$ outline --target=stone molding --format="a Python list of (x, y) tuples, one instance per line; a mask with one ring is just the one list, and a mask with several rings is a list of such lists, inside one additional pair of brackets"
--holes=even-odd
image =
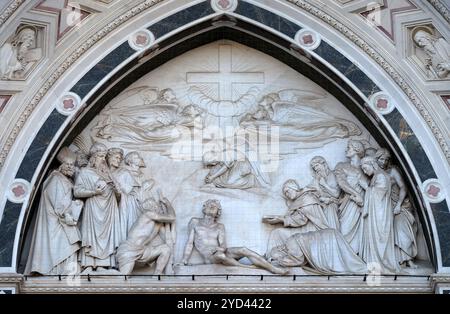
[(290, 275), (286, 278), (276, 278), (268, 277), (261, 280), (257, 278), (238, 282), (233, 280), (208, 279), (196, 277), (195, 281), (190, 282), (191, 278), (162, 278), (160, 282), (156, 278), (150, 279), (135, 278), (121, 279), (101, 279), (92, 277), (89, 282), (86, 278), (81, 279), (79, 286), (71, 286), (64, 282), (64, 278), (60, 281), (56, 278), (50, 280), (43, 277), (30, 278), (21, 282), (20, 293), (275, 293), (394, 293), (433, 293), (431, 282), (425, 278), (413, 278), (397, 279), (389, 278), (379, 286), (370, 286), (362, 278), (328, 278), (324, 276), (317, 280), (312, 279), (298, 278), (294, 281)]
[(14, 14), (23, 3), (25, 3), (25, 0), (16, 0), (12, 1), (0, 15), (0, 27)]
[(428, 0), (429, 3), (441, 14), (448, 23), (450, 23), (450, 12), (444, 4), (442, 4), (440, 0)]

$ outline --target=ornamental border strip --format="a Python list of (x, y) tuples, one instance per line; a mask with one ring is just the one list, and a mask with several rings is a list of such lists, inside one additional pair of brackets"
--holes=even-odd
[(24, 4), (25, 0), (16, 0), (12, 1), (0, 15), (0, 27), (15, 13), (22, 4)]

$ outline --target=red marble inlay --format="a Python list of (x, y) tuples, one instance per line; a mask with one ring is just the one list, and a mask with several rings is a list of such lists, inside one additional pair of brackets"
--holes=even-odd
[(314, 39), (312, 35), (310, 34), (303, 36), (302, 39), (304, 44), (307, 45), (312, 44), (314, 43)]
[(14, 192), (15, 197), (19, 198), (19, 197), (23, 196), (26, 192), (23, 187), (24, 186), (18, 185), (12, 189), (13, 194)]
[(378, 99), (376, 104), (377, 108), (382, 109), (387, 109), (388, 105), (388, 100), (386, 99)]
[(143, 35), (138, 35), (136, 38), (136, 44), (140, 45), (144, 45), (147, 44), (147, 37)]
[(437, 198), (440, 192), (440, 188), (432, 184), (433, 185), (430, 185), (427, 191), (427, 193), (433, 197)]
[(450, 95), (443, 95), (445, 96), (441, 96), (448, 109), (450, 110)]
[(218, 1), (219, 6), (223, 9), (228, 9), (230, 5), (231, 4), (229, 0), (222, 0)]
[(0, 114), (3, 111), (6, 106), (6, 105), (12, 96), (10, 95), (0, 95)]
[(73, 109), (75, 107), (73, 99), (66, 99), (63, 101), (64, 109), (68, 110), (71, 109)]

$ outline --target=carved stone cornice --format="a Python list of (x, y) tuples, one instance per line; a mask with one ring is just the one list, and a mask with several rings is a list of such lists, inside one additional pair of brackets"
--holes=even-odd
[(10, 18), (25, 1), (26, 0), (15, 0), (13, 1), (12, 1), (0, 15), (0, 27)]
[(430, 276), (431, 285), (434, 292), (438, 286), (442, 285), (447, 286), (450, 288), (450, 273), (448, 274), (437, 273)]
[(1, 273), (0, 274), (0, 284), (5, 283), (19, 283), (23, 281), (24, 277), (22, 274), (10, 273), (5, 273), (7, 274)]
[(432, 293), (431, 283), (423, 278), (402, 278), (395, 281), (391, 278), (376, 286), (369, 285), (360, 278), (332, 278), (328, 280), (326, 278), (310, 279), (297, 278), (296, 282), (289, 278), (277, 278), (276, 283), (269, 278), (262, 281), (256, 278), (254, 282), (241, 282), (233, 280), (206, 280), (199, 278), (194, 281), (190, 282), (185, 279), (170, 278), (163, 278), (159, 281), (150, 278), (146, 279), (130, 277), (126, 280), (119, 278), (113, 278), (108, 280), (99, 278), (92, 278), (89, 282), (84, 278), (77, 283), (67, 284), (64, 280), (40, 278), (32, 278), (22, 281), (20, 288), (21, 293), (172, 293), (261, 293), (380, 293)]
[(369, 44), (350, 29), (333, 17), (309, 2), (312, 0), (285, 0), (291, 3), (316, 17), (331, 26), (345, 36), (361, 49), (384, 69), (387, 74), (392, 78), (408, 97), (417, 109), (427, 123), (440, 146), (448, 162), (450, 163), (450, 149), (442, 132), (437, 125), (428, 110), (419, 99), (419, 97), (405, 80), (392, 66), (388, 61), (384, 58), (373, 48)]
[(428, 0), (428, 1), (444, 18), (449, 24), (450, 22), (450, 12), (447, 7), (443, 4), (442, 4), (440, 0)]

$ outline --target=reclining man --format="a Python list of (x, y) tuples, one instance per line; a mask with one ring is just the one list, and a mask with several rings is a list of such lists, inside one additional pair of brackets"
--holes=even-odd
[[(225, 238), (225, 228), (223, 224), (216, 222), (221, 213), (221, 203), (217, 200), (207, 200), (203, 206), (204, 218), (192, 218), (189, 224), (189, 237), (185, 249), (183, 260), (183, 264), (187, 266), (194, 247), (196, 248), (207, 264), (221, 264), (229, 266), (236, 266), (250, 268), (259, 267), (267, 270), (273, 273), (282, 275), (286, 274), (288, 270), (276, 267), (271, 264), (258, 254), (245, 247), (237, 247), (227, 248)], [(240, 263), (239, 260), (245, 257), (247, 258), (255, 265), (251, 266)]]

